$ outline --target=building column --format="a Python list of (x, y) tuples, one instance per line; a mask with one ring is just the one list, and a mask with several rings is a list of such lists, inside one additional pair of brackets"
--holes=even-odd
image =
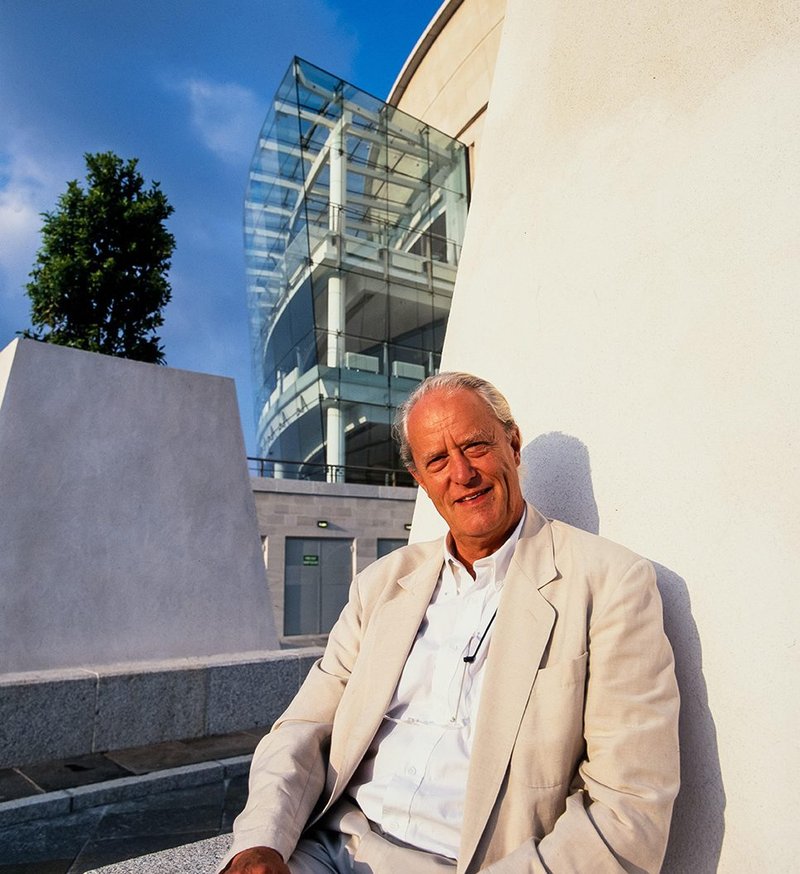
[[(347, 169), (345, 147), (345, 130), (349, 120), (349, 114), (345, 113), (331, 133), (329, 149), (329, 171), (330, 177), (329, 200), (329, 230), (334, 239), (338, 250), (339, 270), (328, 279), (327, 334), (327, 367), (339, 368), (344, 364), (345, 346), (345, 300), (346, 282), (341, 266), (344, 244)], [(328, 481), (344, 481), (345, 447), (344, 418), (340, 406), (336, 403), (326, 411), (325, 435), (327, 474)]]
[(327, 285), (328, 296), (327, 315), (327, 354), (326, 363), (328, 367), (340, 367), (344, 365), (345, 342), (344, 330), (345, 326), (345, 278), (340, 272), (329, 277)]
[(345, 445), (344, 417), (338, 400), (326, 410), (326, 449), (327, 481), (332, 482), (344, 482)]
[[(340, 368), (344, 362), (345, 344), (344, 328), (345, 318), (345, 279), (340, 273), (330, 277), (328, 281), (328, 320), (327, 367)], [(327, 409), (325, 427), (326, 463), (328, 467), (327, 481), (344, 481), (345, 447), (344, 419), (337, 401)]]
[(345, 290), (346, 282), (341, 267), (341, 263), (344, 252), (344, 243), (343, 236), (345, 231), (346, 181), (347, 174), (345, 148), (345, 129), (350, 115), (345, 113), (331, 133), (328, 152), (330, 184), (329, 189), (329, 232), (336, 244), (338, 257), (338, 270), (328, 279), (328, 296), (327, 319), (328, 324), (327, 363), (328, 367), (341, 367), (343, 363), (345, 320)]
[(345, 132), (351, 121), (351, 113), (345, 112), (330, 133), (328, 152), (329, 172), (329, 230), (335, 234), (344, 234), (346, 227), (345, 213), (347, 186), (346, 141)]

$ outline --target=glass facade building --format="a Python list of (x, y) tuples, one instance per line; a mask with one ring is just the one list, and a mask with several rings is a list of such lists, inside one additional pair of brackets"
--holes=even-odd
[(295, 58), (278, 89), (261, 132), (250, 170), (245, 203), (245, 252), (256, 392), (256, 418), (259, 453), (268, 460), (265, 475), (356, 482), (392, 483), (404, 481), (390, 429), (395, 408), (423, 377), (437, 372), (466, 221), (468, 193), (467, 152), (461, 143), (313, 65)]

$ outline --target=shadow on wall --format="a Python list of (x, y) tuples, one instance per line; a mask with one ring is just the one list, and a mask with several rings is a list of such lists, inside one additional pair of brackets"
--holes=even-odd
[(724, 815), (726, 800), (720, 765), (715, 724), (708, 705), (707, 690), (702, 668), (702, 650), (699, 634), (691, 613), (691, 605), (686, 581), (665, 566), (654, 563), (664, 608), (664, 626), (674, 651), (677, 679), (681, 694), (680, 729), (681, 755), (681, 788), (674, 807), (670, 839), (662, 871), (666, 874), (682, 874), (688, 872), (711, 874), (717, 870), (724, 832)]
[(539, 436), (523, 448), (521, 455), (521, 478), (524, 495), (545, 517), (557, 519), (594, 534), (599, 534), (599, 516), (592, 483), (588, 449), (579, 439), (559, 432), (553, 432)]
[[(670, 839), (662, 870), (663, 874), (712, 874), (717, 871), (724, 831), (725, 795), (720, 768), (715, 726), (708, 704), (707, 690), (702, 668), (702, 649), (685, 580), (668, 568), (655, 564), (664, 610), (664, 625), (675, 655), (676, 674), (681, 696), (680, 731), (682, 785), (674, 807)], [(523, 448), (520, 472), (524, 496), (547, 517), (558, 519), (595, 534), (600, 533), (599, 514), (594, 494), (588, 448), (578, 439), (560, 432), (552, 432), (536, 438)]]

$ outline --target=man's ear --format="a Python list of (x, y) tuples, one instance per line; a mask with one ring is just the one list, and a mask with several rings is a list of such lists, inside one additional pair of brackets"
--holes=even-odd
[(519, 465), (521, 461), (521, 433), (518, 426), (515, 424), (509, 436), (511, 446), (514, 456), (516, 464)]

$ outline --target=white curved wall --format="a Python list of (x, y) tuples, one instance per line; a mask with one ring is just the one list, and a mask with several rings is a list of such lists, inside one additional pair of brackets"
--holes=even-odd
[[(798, 593), (800, 589), (800, 354), (800, 267), (800, 32), (797, 3), (606, 0), (593, 4), (509, 1), (482, 146), (482, 157), (445, 347), (444, 368), (471, 370), (489, 378), (507, 393), (525, 437), (525, 491), (546, 510), (632, 547), (656, 562), (682, 690), (683, 785), (664, 871), (672, 873), (796, 871), (800, 806), (791, 775), (798, 774)], [(429, 505), (419, 504), (414, 539), (440, 530)]]
[(388, 102), (465, 144), (469, 149), (471, 182), (474, 177), (489, 95), (501, 36), (506, 0), (450, 0), (442, 5), (415, 47), (399, 75), (388, 98)]

